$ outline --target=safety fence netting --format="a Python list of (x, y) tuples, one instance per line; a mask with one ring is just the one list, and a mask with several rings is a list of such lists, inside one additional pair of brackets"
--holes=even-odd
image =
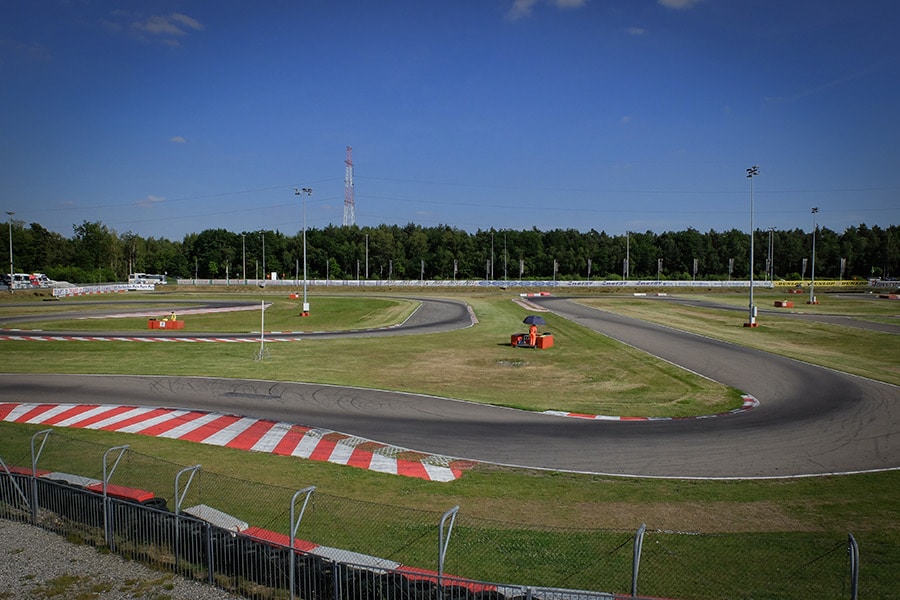
[[(857, 591), (858, 553), (854, 539), (827, 533), (792, 532), (716, 534), (668, 531), (641, 526), (637, 531), (536, 525), (479, 517), (466, 514), (466, 506), (437, 510), (402, 507), (323, 493), (309, 481), (290, 489), (253, 480), (261, 473), (228, 474), (228, 465), (184, 465), (121, 447), (108, 448), (56, 430), (50, 435), (0, 425), (0, 516), (50, 529), (72, 540), (108, 549), (118, 554), (253, 598), (416, 598), (420, 597), (565, 598), (655, 597), (684, 599), (814, 597), (826, 599), (851, 598)], [(880, 559), (884, 566), (868, 579), (869, 593), (889, 589), (896, 551), (885, 544)]]

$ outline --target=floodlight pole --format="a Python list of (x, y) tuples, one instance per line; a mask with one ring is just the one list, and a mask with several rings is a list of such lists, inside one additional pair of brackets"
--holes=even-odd
[(627, 281), (630, 277), (630, 231), (626, 231), (626, 257), (625, 262), (624, 277)]
[(750, 285), (749, 298), (749, 319), (745, 326), (753, 328), (757, 327), (756, 316), (757, 311), (754, 302), (754, 250), (753, 197), (753, 178), (759, 174), (759, 167), (755, 165), (750, 168), (746, 169), (747, 174), (746, 176), (750, 181), (750, 274), (749, 281)]
[(808, 304), (817, 304), (816, 298), (814, 294), (815, 276), (815, 263), (816, 253), (815, 249), (816, 233), (817, 226), (816, 221), (816, 215), (818, 211), (818, 207), (814, 207), (810, 210), (813, 216), (813, 223), (814, 225), (812, 235), (812, 258), (811, 277), (810, 294)]
[(13, 245), (12, 244), (12, 218), (15, 213), (10, 211), (5, 211), (8, 216), (9, 234), (9, 259), (10, 263), (9, 280), (9, 290), (12, 294), (14, 288), (13, 284), (14, 278)]
[(295, 188), (294, 193), (302, 197), (303, 236), (303, 295), (301, 316), (309, 316), (309, 305), (307, 301), (307, 267), (306, 222), (306, 202), (305, 197), (311, 196), (312, 188)]

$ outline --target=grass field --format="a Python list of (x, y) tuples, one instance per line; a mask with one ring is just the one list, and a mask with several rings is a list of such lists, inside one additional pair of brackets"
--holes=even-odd
[[(779, 313), (774, 308), (774, 300), (783, 300), (786, 296), (771, 292), (755, 294), (755, 304), (761, 309), (755, 330), (742, 326), (748, 319), (747, 296), (732, 293), (711, 295), (695, 294), (668, 297), (664, 299), (617, 296), (587, 298), (578, 300), (586, 305), (722, 340), (885, 382), (900, 386), (900, 335), (883, 333), (850, 326), (838, 326), (792, 316), (841, 315), (864, 321), (882, 322), (900, 326), (900, 301), (878, 300), (867, 295), (830, 297), (818, 294), (820, 305), (806, 305), (801, 295), (793, 308)], [(720, 308), (703, 308), (698, 302), (718, 304)], [(684, 298), (685, 303), (671, 301)]]
[[(674, 573), (647, 569), (658, 595), (673, 597), (722, 597), (684, 588), (696, 576), (707, 581), (735, 580), (746, 588), (762, 590), (751, 597), (786, 597), (784, 590), (770, 591), (774, 584), (796, 585), (787, 596), (810, 597), (824, 579), (821, 573), (797, 567), (853, 532), (862, 547), (862, 597), (890, 597), (900, 560), (900, 504), (895, 500), (900, 478), (897, 471), (839, 477), (732, 482), (627, 479), (477, 466), (452, 484), (418, 481), (333, 465), (122, 434), (67, 429), (56, 445), (96, 444), (98, 449), (129, 442), (140, 461), (203, 465), (221, 489), (239, 490), (221, 497), (223, 511), (250, 515), (264, 526), (279, 524), (284, 515), (260, 513), (261, 502), (247, 503), (246, 484), (274, 490), (316, 485), (322, 503), (371, 526), (371, 538), (361, 550), (380, 555), (420, 529), (431, 530), (444, 509), (461, 506), (461, 548), (450, 567), (459, 575), (530, 583), (588, 562), (584, 570), (606, 573), (596, 561), (644, 522), (656, 533), (654, 548), (663, 548)], [(689, 375), (550, 315), (547, 323), (558, 343), (551, 351), (522, 351), (508, 347), (509, 334), (518, 330), (526, 311), (511, 301), (512, 293), (494, 291), (462, 293), (480, 320), (477, 326), (454, 333), (373, 340), (320, 340), (270, 346), (270, 359), (255, 361), (253, 344), (147, 344), (68, 342), (0, 342), (0, 359), (6, 372), (190, 374), (313, 381), (415, 391), (537, 410), (549, 408), (613, 414), (695, 414), (734, 406), (737, 392)], [(747, 345), (766, 334), (778, 352), (804, 351), (858, 369), (868, 368), (889, 382), (897, 370), (894, 336), (762, 315), (758, 331), (741, 327), (741, 313), (600, 295), (587, 303), (688, 329), (700, 322), (709, 336), (713, 330)], [(326, 323), (325, 298), (314, 298), (308, 329), (353, 327), (361, 318), (376, 323), (402, 318), (410, 310), (408, 302), (388, 300), (382, 309), (359, 310), (351, 320), (346, 306)], [(10, 463), (27, 456), (27, 439), (35, 427), (0, 424), (0, 455)], [(541, 558), (512, 560), (526, 570), (479, 555), (471, 538), (478, 537), (493, 546), (519, 546)], [(890, 309), (853, 300), (839, 311), (891, 321)], [(550, 398), (522, 398), (523, 392), (551, 382), (560, 389)], [(564, 585), (604, 589), (594, 578), (571, 574)], [(75, 452), (88, 462), (71, 465), (90, 475), (98, 468), (91, 452)], [(296, 314), (296, 305), (271, 295), (273, 320), (279, 310)], [(0, 321), (21, 309), (0, 302)], [(734, 556), (754, 557), (752, 569), (735, 565)], [(815, 310), (839, 310), (824, 294)], [(664, 531), (701, 532), (702, 536), (662, 536)], [(716, 302), (741, 302), (741, 298), (716, 294)], [(422, 560), (432, 560), (430, 541), (421, 550)], [(618, 566), (604, 581), (622, 577)], [(246, 474), (239, 483), (228, 476), (235, 473)], [(409, 543), (411, 555), (416, 557), (418, 543)], [(577, 556), (578, 541), (589, 557)], [(57, 322), (51, 326), (75, 328), (72, 323)], [(627, 590), (627, 576), (615, 589)], [(419, 524), (400, 534), (408, 522)]]
[[(685, 416), (721, 412), (741, 406), (739, 392), (695, 375), (549, 314), (547, 328), (560, 342), (549, 352), (510, 348), (509, 335), (525, 328), (521, 323), (528, 310), (512, 302), (513, 294), (486, 293), (465, 295), (479, 321), (474, 327), (448, 333), (366, 339), (360, 338), (321, 340), (310, 338), (294, 343), (269, 344), (267, 361), (254, 361), (259, 344), (137, 344), (129, 342), (48, 342), (8, 341), (0, 346), (0, 355), (8, 372), (107, 373), (159, 375), (187, 375), (303, 381), (416, 392), (533, 410), (560, 410), (612, 415)], [(272, 294), (260, 297), (274, 303), (265, 311), (266, 330), (330, 331), (379, 327), (401, 322), (417, 306), (414, 302), (396, 299), (329, 296), (315, 298), (311, 317), (300, 318), (298, 301)], [(187, 333), (260, 331), (260, 311), (181, 316)], [(139, 331), (146, 328), (146, 318), (130, 318), (33, 321), (15, 326), (47, 332), (66, 329), (94, 331)], [(0, 304), (0, 323), (18, 308)], [(540, 388), (553, 393), (533, 393)], [(160, 303), (160, 314), (168, 314)]]

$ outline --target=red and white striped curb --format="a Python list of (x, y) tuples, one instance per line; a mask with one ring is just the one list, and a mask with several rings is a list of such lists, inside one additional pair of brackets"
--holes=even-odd
[(291, 456), (357, 467), (378, 472), (447, 483), (461, 477), (464, 469), (473, 466), (470, 461), (457, 461), (438, 455), (420, 453), (328, 430), (281, 422), (193, 410), (107, 405), (20, 403), (1, 403), (0, 408), (0, 421), (112, 431), (191, 441), (212, 445)]
[(705, 419), (738, 413), (750, 410), (758, 406), (759, 402), (755, 397), (748, 395), (742, 395), (743, 402), (741, 407), (730, 411), (706, 415), (682, 417), (657, 417), (635, 416), (611, 416), (581, 413), (548, 410), (541, 413), (550, 415), (595, 420), (618, 421), (659, 421), (682, 420)]
[[(24, 333), (16, 334), (9, 333), (7, 329), (5, 333), (0, 334), (0, 341), (93, 341), (158, 342), (191, 342), (195, 343), (212, 342), (238, 343), (243, 342), (260, 342), (259, 334), (238, 337), (234, 336), (194, 336), (186, 337), (164, 336), (104, 336), (82, 335), (60, 335), (28, 334)], [(265, 342), (282, 342), (301, 341), (301, 337), (294, 332), (282, 332), (272, 331), (265, 334), (278, 335), (282, 337), (265, 338)], [(291, 337), (283, 337), (287, 334)]]

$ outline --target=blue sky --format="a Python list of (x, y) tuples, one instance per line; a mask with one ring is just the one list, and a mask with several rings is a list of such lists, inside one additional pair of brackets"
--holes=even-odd
[(275, 228), (291, 236), (303, 227), (303, 209), (293, 187), (313, 187), (304, 212), (310, 229), (342, 224), (346, 147), (353, 146), (356, 224), (448, 225), (467, 230), (576, 228), (620, 235), (627, 231), (750, 230), (750, 185), (745, 169), (759, 164), (761, 174), (753, 179), (754, 227), (812, 230), (812, 206), (818, 206), (817, 224), (839, 231), (860, 224), (887, 226), (900, 223), (900, 8), (896, 0), (758, 0), (750, 3), (725, 0), (312, 0), (206, 1), (0, 0), (0, 208), (27, 224), (35, 222), (69, 237), (74, 225), (98, 220), (118, 232), (180, 240), (185, 234), (218, 227), (236, 232)]

